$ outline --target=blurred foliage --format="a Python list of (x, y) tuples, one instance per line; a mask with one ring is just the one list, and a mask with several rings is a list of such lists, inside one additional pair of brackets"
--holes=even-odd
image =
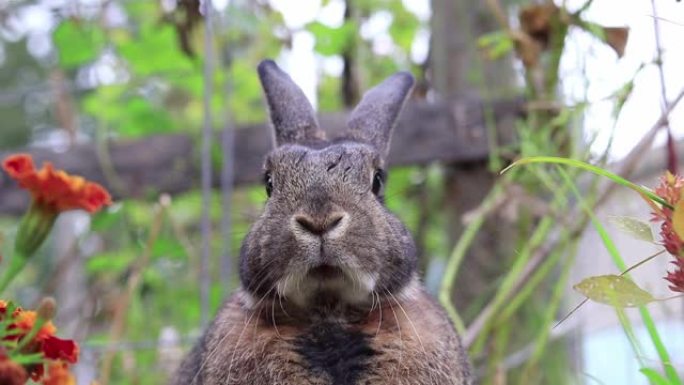
[[(204, 25), (196, 3), (190, 0), (165, 9), (158, 1), (127, 0), (75, 7), (17, 2), (2, 10), (11, 19), (32, 11), (54, 15), (47, 36), (52, 43), (48, 55), (29, 54), (27, 39), (2, 41), (4, 56), (0, 73), (0, 88), (21, 91), (30, 86), (38, 90), (0, 103), (3, 119), (0, 141), (2, 147), (14, 148), (63, 130), (53, 113), (58, 107), (47, 74), (58, 71), (64, 75), (64, 82), (74, 99), (78, 137), (96, 142), (113, 138), (138, 138), (150, 135), (183, 132), (199, 134), (203, 116)], [(124, 333), (119, 339), (133, 346), (114, 355), (110, 384), (163, 384), (163, 376), (149, 368), (163, 366), (154, 343), (164, 328), (173, 327), (187, 344), (199, 333), (201, 314), (199, 298), (199, 226), (202, 201), (198, 190), (175, 196), (163, 213), (163, 222), (150, 250), (147, 246), (155, 220), (156, 198), (149, 201), (124, 200), (93, 217), (86, 231), (73, 239), (75, 249), (84, 259), (85, 288), (89, 304), (83, 304), (88, 314), (63, 315), (88, 333), (81, 334), (83, 350), (95, 352), (97, 359), (106, 359), (106, 346), (113, 341), (111, 326), (130, 279), (145, 253), (150, 253), (140, 284), (126, 311)], [(297, 30), (291, 30), (280, 13), (265, 2), (234, 1), (214, 19), (214, 47), (217, 69), (213, 74), (214, 90), (212, 104), (215, 127), (223, 127), (226, 115), (237, 124), (263, 122), (266, 118), (260, 85), (254, 68), (265, 57), (277, 58), (287, 51)], [(426, 26), (398, 0), (355, 1), (358, 12), (337, 27), (314, 19), (302, 29), (313, 37), (318, 60), (337, 59), (354, 49), (360, 70), (358, 89), (365, 89), (400, 68), (415, 68), (422, 63), (410, 63), (409, 54), (417, 29)], [(413, 230), (424, 234), (424, 254), (444, 258), (448, 244), (438, 231), (441, 220), (427, 222), (420, 217), (438, 211), (439, 193), (432, 194), (427, 208), (417, 197), (425, 188), (438, 191), (441, 180), (439, 168), (406, 167), (392, 172), (387, 194), (389, 203)], [(219, 256), (227, 247), (235, 259), (241, 241), (266, 198), (261, 186), (240, 189), (234, 193), (232, 213), (223, 213), (219, 192), (212, 198), (211, 219), (217, 230), (224, 215), (232, 215), (232, 236), (226, 240), (216, 230), (212, 243), (213, 255)], [(61, 251), (54, 235), (35, 258), (50, 269), (37, 266), (20, 278), (29, 289), (36, 280), (44, 279), (46, 283), (29, 290), (19, 289), (16, 294), (30, 301), (42, 292), (56, 289), (47, 272), (59, 268)], [(373, 37), (361, 38), (357, 31), (379, 11), (392, 19), (388, 32), (395, 45), (391, 52), (378, 57), (373, 54)], [(337, 111), (342, 108), (339, 73), (325, 71), (320, 74), (318, 96), (320, 111)], [(236, 275), (231, 282), (220, 282), (219, 258), (213, 258), (211, 268), (211, 306), (216, 310), (227, 291), (237, 286)], [(2, 233), (12, 238), (13, 221), (2, 222)], [(39, 111), (31, 99), (40, 96), (43, 109)], [(219, 151), (214, 156), (215, 165), (221, 164)], [(326, 0), (322, 7), (335, 6)], [(2, 26), (11, 31), (11, 22)]]

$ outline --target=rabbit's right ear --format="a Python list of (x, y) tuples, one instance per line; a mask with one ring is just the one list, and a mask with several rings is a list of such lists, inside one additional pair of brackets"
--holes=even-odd
[(273, 60), (263, 60), (258, 67), (258, 72), (268, 105), (275, 132), (276, 147), (288, 143), (299, 143), (317, 139), (325, 139), (325, 133), (319, 128), (314, 110), (303, 92), (286, 73), (281, 70)]

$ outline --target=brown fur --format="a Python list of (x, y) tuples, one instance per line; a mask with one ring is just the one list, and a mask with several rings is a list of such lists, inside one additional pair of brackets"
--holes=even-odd
[[(357, 384), (419, 385), (423, 384), (464, 385), (469, 383), (468, 365), (452, 326), (440, 308), (415, 281), (397, 298), (390, 297), (383, 300), (382, 307), (377, 304), (361, 319), (350, 322), (337, 319), (347, 327), (358, 330), (370, 336), (372, 348), (379, 353), (370, 360), (368, 371), (358, 380)], [(191, 384), (214, 385), (265, 384), (298, 385), (329, 385), (331, 380), (324, 374), (312, 375), (304, 359), (294, 350), (293, 341), (302, 331), (301, 325), (287, 324), (293, 320), (275, 303), (261, 303), (257, 306), (250, 306), (247, 293), (238, 292), (230, 298), (218, 315), (208, 334), (202, 360), (205, 364)], [(274, 321), (272, 315), (275, 310), (281, 320)]]

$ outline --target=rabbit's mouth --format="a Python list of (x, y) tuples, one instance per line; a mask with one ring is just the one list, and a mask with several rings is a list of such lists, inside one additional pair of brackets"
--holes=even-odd
[(300, 272), (287, 275), (278, 281), (276, 286), (278, 294), (284, 298), (293, 302), (301, 307), (307, 307), (322, 296), (331, 301), (353, 305), (360, 305), (370, 301), (372, 292), (376, 282), (376, 276), (342, 266), (333, 264), (322, 263), (310, 267)]
[(322, 280), (341, 278), (345, 275), (344, 271), (339, 267), (334, 265), (326, 264), (322, 264), (312, 268), (308, 271), (308, 275), (314, 278)]

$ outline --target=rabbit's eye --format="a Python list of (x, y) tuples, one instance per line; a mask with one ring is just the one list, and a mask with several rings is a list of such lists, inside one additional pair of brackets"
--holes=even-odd
[(264, 175), (264, 181), (266, 192), (269, 198), (271, 196), (273, 188), (273, 182), (272, 178), (271, 173), (267, 171)]
[(385, 173), (383, 170), (379, 169), (375, 171), (372, 184), (372, 191), (374, 195), (379, 196), (380, 196), (383, 191), (383, 189), (385, 178)]

